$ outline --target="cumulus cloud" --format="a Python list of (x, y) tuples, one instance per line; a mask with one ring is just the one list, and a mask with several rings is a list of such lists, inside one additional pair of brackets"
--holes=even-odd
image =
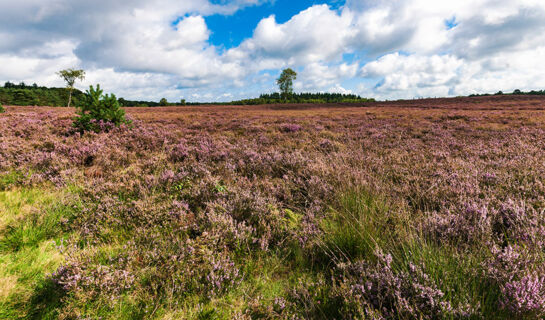
[(347, 33), (351, 33), (350, 24), (352, 19), (350, 14), (339, 14), (331, 9), (326, 5), (316, 5), (302, 11), (284, 24), (277, 24), (275, 16), (271, 16), (260, 21), (255, 30), (252, 38), (244, 42), (237, 48), (233, 49), (226, 54), (236, 57), (260, 61), (257, 68), (268, 68), (281, 66), (285, 64), (290, 65), (305, 65), (318, 62), (339, 60), (345, 50)]
[(223, 100), (246, 97), (273, 90), (275, 77), (283, 67), (293, 67), (300, 73), (295, 88), (301, 91), (318, 91), (353, 92), (381, 98), (409, 98), (419, 96), (458, 95), (485, 91), (544, 88), (545, 66), (541, 61), (545, 53), (545, 3), (540, 0), (462, 0), (454, 2), (426, 0), (347, 0), (342, 8), (334, 9), (325, 4), (311, 6), (281, 24), (274, 15), (263, 18), (253, 29), (253, 35), (234, 48), (221, 50), (210, 43), (211, 31), (206, 23), (206, 17), (215, 14), (229, 15), (248, 6), (261, 5), (268, 0), (211, 1), (207, 0), (111, 0), (81, 1), (59, 0), (29, 0), (16, 2), (2, 1), (0, 7), (3, 17), (0, 21), (0, 80), (35, 82), (46, 85), (63, 85), (53, 73), (60, 69), (79, 65), (89, 71), (85, 85), (95, 82), (103, 83), (120, 95), (135, 99), (156, 99), (163, 96), (177, 100), (180, 95)]
[[(405, 27), (404, 41), (384, 49), (372, 45), (368, 52), (375, 53), (361, 69), (361, 77), (376, 79), (373, 85), (360, 85), (359, 92), (363, 94), (370, 94), (382, 98), (409, 98), (423, 96), (448, 96), (516, 89), (537, 89), (545, 87), (545, 81), (538, 75), (545, 73), (545, 66), (540, 66), (540, 56), (545, 48), (545, 2), (530, 0), (513, 1), (501, 0), (487, 0), (444, 2), (422, 0), (402, 1), (387, 1), (364, 1), (359, 8), (364, 13), (358, 18), (364, 24), (358, 25), (360, 30), (368, 30), (376, 25), (363, 17), (377, 15), (386, 21), (393, 21), (385, 35), (387, 39), (396, 34), (400, 27)], [(391, 43), (385, 39), (384, 44)], [(363, 36), (359, 38), (369, 40)]]

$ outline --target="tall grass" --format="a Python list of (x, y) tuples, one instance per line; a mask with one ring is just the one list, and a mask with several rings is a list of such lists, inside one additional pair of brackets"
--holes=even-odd
[(74, 203), (68, 203), (66, 199), (66, 191), (49, 192), (40, 188), (0, 191), (0, 319), (33, 318), (46, 318), (53, 317), (58, 303), (58, 292), (47, 279), (47, 275), (57, 269), (63, 260), (56, 246), (59, 242), (68, 235), (61, 221), (70, 219), (74, 211)]
[[(373, 263), (378, 261), (377, 252), (392, 255), (391, 268), (397, 273), (403, 272), (412, 273), (411, 265), (419, 265), (445, 295), (445, 300), (452, 305), (463, 309), (467, 305), (480, 306), (482, 313), (497, 319), (507, 319), (511, 315), (498, 309), (499, 287), (484, 280), (482, 266), (489, 254), (488, 248), (478, 246), (467, 248), (441, 244), (431, 240), (420, 230), (418, 220), (413, 220), (407, 208), (394, 204), (384, 196), (374, 194), (361, 187), (341, 193), (337, 204), (331, 208), (330, 213), (322, 222), (323, 236), (317, 247), (314, 258), (322, 267), (321, 272), (337, 265), (362, 261)], [(444, 318), (456, 318), (451, 315)]]

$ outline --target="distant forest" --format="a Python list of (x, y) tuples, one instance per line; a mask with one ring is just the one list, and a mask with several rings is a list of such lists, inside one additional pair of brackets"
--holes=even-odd
[[(0, 104), (6, 105), (27, 106), (58, 106), (56, 107), (66, 106), (68, 101), (69, 91), (65, 88), (50, 88), (39, 86), (35, 84), (31, 85), (26, 85), (25, 83), (15, 84), (7, 81), (4, 86), (0, 88)], [(79, 106), (84, 102), (85, 94), (81, 90), (74, 89), (72, 96), (73, 105)]]
[(248, 99), (230, 102), (230, 104), (243, 105), (269, 104), (290, 103), (344, 103), (371, 102), (376, 100), (370, 98), (363, 98), (357, 95), (352, 94), (330, 93), (295, 93), (291, 94), (285, 98), (282, 97), (280, 93), (273, 93), (271, 94), (262, 94), (259, 98), (253, 99)]
[[(122, 107), (151, 107), (164, 106), (187, 105), (208, 105), (212, 104), (231, 105), (245, 105), (268, 104), (293, 103), (339, 103), (362, 102), (374, 101), (374, 99), (363, 98), (357, 95), (351, 94), (329, 93), (292, 93), (284, 98), (280, 93), (274, 93), (270, 94), (263, 94), (258, 98), (241, 100), (229, 102), (186, 102), (183, 98), (178, 102), (169, 102), (164, 98), (159, 102), (149, 101), (129, 100), (122, 98), (117, 99)], [(16, 84), (10, 82), (6, 82), (3, 87), (0, 87), (0, 104), (6, 105), (25, 106), (66, 106), (68, 99), (69, 91), (65, 88), (51, 88), (40, 86), (36, 84), (28, 85), (24, 83)], [(85, 100), (85, 93), (74, 88), (72, 100), (74, 106), (80, 106)]]
[(484, 94), (473, 94), (469, 95), (470, 97), (483, 96), (502, 95), (545, 95), (545, 90), (540, 90), (538, 91), (534, 90), (526, 92), (517, 89), (510, 93), (505, 93), (502, 91), (498, 91), (497, 93), (493, 94), (486, 93)]
[[(278, 93), (262, 94), (258, 98), (240, 100), (228, 102), (186, 102), (183, 98), (178, 102), (169, 102), (163, 98), (160, 102), (149, 101), (127, 100), (123, 98), (118, 99), (121, 106), (128, 107), (151, 107), (166, 106), (189, 105), (247, 105), (270, 104), (295, 103), (352, 103), (371, 102), (376, 100), (369, 98), (365, 98), (352, 94), (330, 93), (292, 93), (285, 97)], [(3, 87), (0, 87), (0, 105), (29, 106), (54, 106), (59, 107), (66, 106), (68, 99), (69, 91), (65, 88), (50, 88), (34, 84), (28, 85), (24, 83), (16, 84), (10, 82), (6, 82)], [(469, 96), (512, 95), (545, 95), (545, 90), (524, 92), (518, 89), (511, 93), (504, 93), (500, 91), (494, 94), (474, 94)], [(86, 94), (80, 90), (74, 89), (72, 99), (74, 106), (81, 106), (85, 101)]]

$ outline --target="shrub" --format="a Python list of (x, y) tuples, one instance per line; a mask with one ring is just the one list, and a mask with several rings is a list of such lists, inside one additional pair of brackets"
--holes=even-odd
[(92, 85), (86, 93), (86, 101), (77, 111), (78, 116), (74, 119), (73, 126), (81, 132), (88, 131), (93, 131), (97, 132), (102, 131), (107, 131), (111, 129), (115, 126), (119, 126), (122, 124), (128, 124), (131, 122), (125, 118), (125, 112), (121, 108), (115, 94), (105, 95), (98, 84), (95, 89)]
[(4, 107), (0, 104), (0, 113), (5, 113), (6, 111)]

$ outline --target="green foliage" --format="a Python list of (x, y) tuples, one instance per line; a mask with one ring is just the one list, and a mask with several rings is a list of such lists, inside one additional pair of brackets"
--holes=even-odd
[(67, 83), (67, 87), (69, 90), (68, 108), (69, 106), (70, 108), (72, 96), (72, 92), (74, 89), (74, 85), (77, 80), (81, 80), (80, 81), (84, 80), (85, 76), (85, 71), (83, 70), (78, 70), (70, 68), (71, 69), (62, 70), (56, 73)]
[(0, 191), (8, 190), (10, 188), (24, 181), (26, 177), (25, 174), (16, 170), (12, 170), (7, 172), (0, 174)]
[(377, 247), (388, 247), (399, 243), (393, 236), (405, 226), (398, 218), (388, 217), (390, 209), (385, 201), (365, 191), (352, 191), (342, 195), (338, 205), (338, 209), (333, 211), (328, 218), (323, 221), (322, 226), (324, 232), (323, 245), (321, 245), (316, 257), (318, 261), (327, 265), (363, 258), (372, 258)]
[[(377, 262), (377, 252), (388, 252), (392, 257), (391, 269), (395, 273), (405, 272), (409, 273), (413, 271), (411, 266), (420, 265), (431, 281), (437, 284), (439, 289), (445, 293), (445, 299), (453, 306), (462, 306), (468, 302), (478, 301), (483, 312), (496, 318), (502, 318), (496, 304), (498, 289), (485, 282), (474, 270), (479, 270), (485, 261), (486, 249), (476, 248), (472, 253), (466, 252), (462, 255), (460, 249), (439, 245), (422, 237), (421, 231), (400, 208), (391, 207), (385, 199), (361, 189), (340, 194), (339, 201), (322, 223), (323, 237), (311, 255), (307, 255), (319, 269), (326, 270), (333, 265), (341, 265), (357, 261)], [(322, 299), (323, 305), (327, 302)]]
[[(496, 92), (494, 95), (545, 95), (545, 90), (533, 90), (526, 92), (519, 89), (515, 89), (512, 93), (508, 93), (501, 91)], [(473, 94), (469, 95), (469, 97), (488, 96), (492, 95), (488, 93), (483, 93), (485, 94)]]
[[(0, 104), (18, 106), (53, 106), (55, 107), (66, 106), (66, 102), (69, 98), (69, 91), (64, 88), (50, 88), (39, 86), (35, 84), (31, 86), (21, 83), (17, 85), (6, 81), (4, 87), (0, 87)], [(84, 101), (85, 94), (79, 90), (74, 89), (72, 93), (72, 105), (79, 106)]]
[(297, 77), (297, 73), (293, 70), (290, 68), (288, 68), (283, 70), (280, 76), (277, 80), (277, 83), (281, 92), (283, 98), (286, 99), (293, 93), (293, 82), (296, 78)]
[(281, 93), (273, 93), (271, 94), (261, 94), (259, 98), (234, 101), (228, 104), (237, 105), (251, 105), (270, 104), (293, 103), (298, 103), (296, 104), (305, 103), (319, 104), (328, 103), (355, 103), (374, 102), (375, 100), (371, 98), (364, 98), (353, 94), (331, 93), (292, 93), (286, 100)]
[(111, 127), (131, 123), (125, 117), (125, 111), (120, 106), (114, 94), (103, 94), (103, 90), (100, 89), (100, 85), (97, 85), (96, 89), (91, 86), (87, 92), (86, 103), (78, 109), (77, 113), (78, 115), (74, 120), (73, 126), (81, 132), (88, 131), (102, 131), (111, 129)]
[(56, 73), (67, 83), (67, 88), (73, 88), (74, 84), (75, 84), (76, 80), (78, 80), (82, 81), (85, 77), (85, 71), (83, 70), (78, 70), (70, 68), (71, 69), (62, 70)]
[(159, 103), (161, 107), (162, 106), (168, 106), (168, 102), (166, 98), (162, 98)]
[(5, 113), (6, 111), (4, 107), (3, 108), (2, 104), (0, 104), (0, 113)]
[(3, 214), (0, 218), (0, 319), (54, 319), (62, 293), (47, 277), (62, 263), (62, 257), (55, 246), (68, 236), (65, 222), (69, 221), (77, 207), (77, 203), (68, 201), (67, 195), (64, 191), (52, 193), (41, 189), (24, 189), (20, 190), (0, 192), (0, 210)]

